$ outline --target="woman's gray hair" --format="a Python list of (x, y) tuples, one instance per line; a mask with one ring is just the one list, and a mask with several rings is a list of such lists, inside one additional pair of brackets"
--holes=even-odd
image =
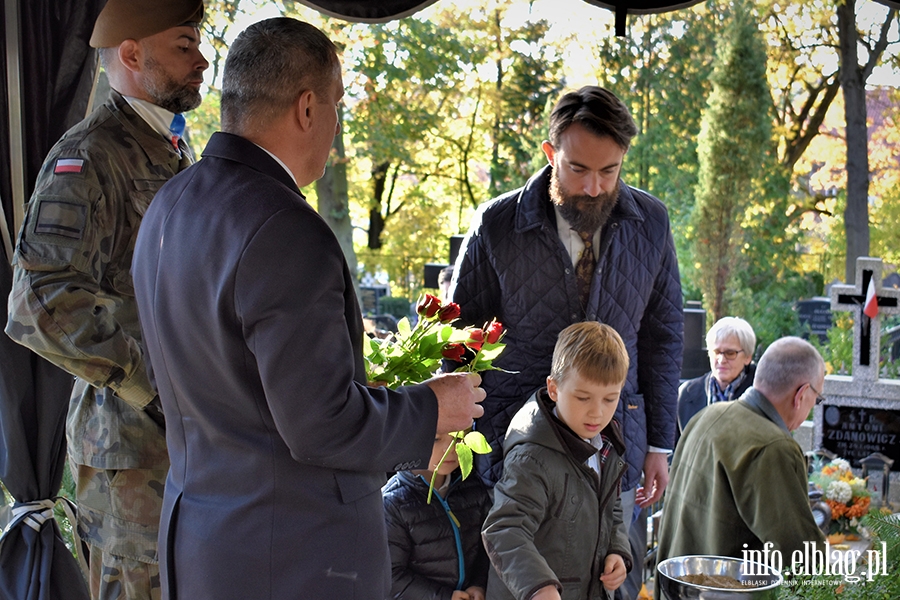
[(745, 320), (739, 317), (732, 317), (730, 316), (719, 319), (706, 334), (706, 345), (708, 349), (712, 349), (718, 343), (730, 337), (735, 337), (746, 355), (752, 358), (754, 354), (756, 346), (756, 335), (751, 325)]
[(801, 385), (815, 381), (821, 376), (825, 368), (823, 359), (815, 347), (805, 340), (792, 336), (778, 339), (769, 346), (759, 360), (753, 385), (767, 396), (777, 397), (793, 392)]
[(340, 66), (335, 45), (321, 30), (307, 23), (290, 18), (277, 17), (252, 24), (239, 35), (229, 50), (224, 69), (221, 107), (223, 131), (238, 134), (258, 128), (263, 128), (286, 110), (304, 91), (312, 90), (320, 100), (330, 98), (331, 86), (340, 79)]

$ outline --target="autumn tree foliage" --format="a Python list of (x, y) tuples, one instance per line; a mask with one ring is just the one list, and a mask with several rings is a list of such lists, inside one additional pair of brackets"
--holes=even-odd
[(734, 271), (742, 261), (740, 250), (744, 241), (743, 216), (754, 197), (753, 180), (770, 140), (771, 126), (770, 114), (771, 100), (765, 71), (766, 53), (756, 18), (749, 5), (741, 1), (734, 4), (731, 19), (717, 45), (717, 56), (711, 80), (713, 84), (699, 134), (699, 178), (694, 218), (695, 237), (694, 256), (698, 263), (698, 276), (714, 320), (728, 314), (728, 298), (726, 294), (734, 277)]
[[(323, 28), (340, 48), (345, 80), (344, 131), (337, 141), (325, 178), (303, 192), (336, 231), (351, 264), (359, 257), (359, 275), (391, 282), (394, 294), (414, 298), (422, 288), (423, 264), (448, 261), (449, 236), (466, 232), (476, 206), (501, 192), (519, 187), (544, 160), (538, 147), (546, 132), (547, 111), (563, 91), (597, 83), (614, 91), (629, 107), (639, 129), (623, 165), (623, 180), (660, 197), (669, 209), (686, 299), (705, 298), (709, 312), (726, 311), (749, 318), (763, 342), (799, 330), (792, 304), (799, 298), (822, 294), (824, 282), (844, 277), (849, 172), (867, 152), (868, 200), (863, 203), (871, 253), (896, 264), (900, 221), (896, 131), (900, 101), (894, 88), (876, 89), (883, 64), (898, 66), (897, 12), (872, 0), (853, 1), (855, 27), (839, 28), (838, 9), (849, 5), (843, 0), (708, 0), (672, 12), (628, 15), (625, 36), (616, 36), (613, 13), (577, 0), (442, 0), (402, 20), (379, 24), (350, 23), (324, 16), (293, 0), (208, 0), (204, 33), (213, 49), (204, 104), (188, 116), (193, 144), (198, 153), (218, 123), (218, 80), (229, 42), (255, 8), (298, 17)], [(841, 86), (852, 60), (841, 60), (842, 39), (856, 31), (856, 77), (865, 91), (867, 116), (850, 127), (867, 127), (867, 145), (847, 151), (849, 119)], [(751, 13), (749, 29), (765, 39), (755, 58), (725, 77), (724, 34), (735, 35), (738, 10)], [(735, 90), (752, 79), (768, 89), (753, 88), (757, 103)], [(759, 147), (758, 127), (767, 118), (772, 132)], [(756, 108), (755, 119), (736, 121)]]

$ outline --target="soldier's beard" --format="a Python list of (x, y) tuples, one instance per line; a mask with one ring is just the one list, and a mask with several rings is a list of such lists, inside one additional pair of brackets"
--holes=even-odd
[(199, 91), (186, 83), (180, 83), (173, 78), (156, 59), (151, 56), (147, 56), (144, 65), (146, 71), (149, 76), (144, 80), (145, 90), (154, 104), (174, 113), (182, 113), (192, 110), (200, 105), (202, 97)]
[(617, 202), (619, 190), (618, 180), (614, 189), (609, 193), (602, 192), (596, 196), (569, 194), (562, 189), (555, 168), (551, 173), (551, 180), (549, 190), (551, 201), (559, 207), (559, 212), (574, 230), (581, 232), (595, 232), (605, 224)]

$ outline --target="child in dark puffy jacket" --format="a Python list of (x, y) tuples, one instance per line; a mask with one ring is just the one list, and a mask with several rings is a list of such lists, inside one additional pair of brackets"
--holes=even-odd
[[(382, 489), (392, 570), (392, 586), (390, 598), (414, 600), (484, 600), (489, 564), (481, 539), (481, 528), (491, 503), (490, 495), (476, 475), (462, 480), (455, 451), (451, 451), (437, 471), (431, 503), (427, 503), (429, 485), (434, 471), (402, 471), (395, 474)], [(453, 440), (450, 435), (438, 435), (435, 441), (430, 463), (433, 470)]]

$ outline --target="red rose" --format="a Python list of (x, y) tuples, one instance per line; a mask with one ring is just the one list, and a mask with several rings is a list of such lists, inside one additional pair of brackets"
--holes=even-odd
[(463, 344), (455, 343), (449, 343), (442, 349), (442, 356), (447, 359), (455, 361), (461, 361), (463, 356), (465, 353), (465, 347)]
[(438, 312), (438, 318), (441, 323), (449, 323), (457, 319), (460, 315), (460, 308), (458, 304), (451, 302), (442, 307)]
[(431, 318), (441, 309), (441, 302), (436, 296), (429, 294), (424, 294), (424, 296), (417, 305), (416, 310), (418, 314), (426, 318)]
[(480, 351), (485, 341), (485, 334), (483, 330), (479, 329), (469, 330), (469, 339), (464, 343), (475, 352)]
[(496, 344), (499, 340), (503, 332), (503, 326), (500, 322), (496, 321), (492, 321), (489, 325), (486, 331), (486, 339), (487, 343), (492, 344)]

